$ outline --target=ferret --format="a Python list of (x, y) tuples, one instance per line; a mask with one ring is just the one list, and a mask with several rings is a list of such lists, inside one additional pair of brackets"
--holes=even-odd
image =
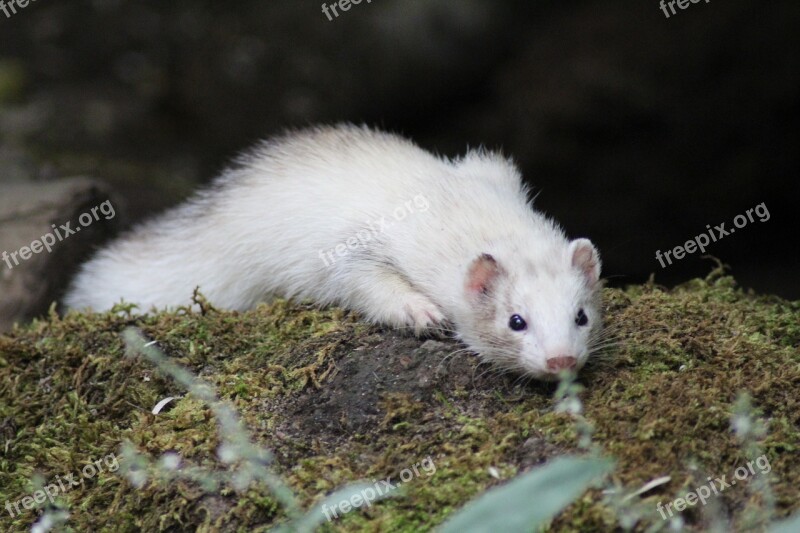
[(585, 364), (601, 326), (599, 252), (587, 238), (568, 240), (559, 225), (535, 210), (516, 164), (499, 153), (477, 148), (454, 160), (434, 155), (401, 136), (355, 125), (336, 125), (295, 131), (260, 143), (238, 157), (213, 183), (180, 205), (122, 235), (82, 266), (63, 299), (68, 308), (106, 310), (123, 300), (145, 309), (167, 309), (190, 304), (195, 287), (216, 307), (243, 311), (276, 297), (336, 305), (358, 312), (371, 322), (411, 329), (420, 334), (450, 328), (466, 346), (502, 369), (545, 380), (554, 378), (563, 370), (577, 371)]

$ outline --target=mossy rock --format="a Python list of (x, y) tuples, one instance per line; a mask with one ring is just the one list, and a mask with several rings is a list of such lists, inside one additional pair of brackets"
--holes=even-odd
[[(275, 467), (306, 508), (349, 481), (393, 479), (429, 457), (436, 471), (418, 469), (392, 497), (343, 515), (323, 526), (326, 531), (426, 531), (485, 490), (554, 456), (577, 451), (576, 426), (568, 414), (554, 412), (554, 386), (497, 373), (449, 339), (421, 339), (364, 324), (344, 311), (279, 302), (245, 313), (217, 311), (201, 302), (201, 310), (139, 316), (132, 313), (50, 316), (0, 337), (0, 505), (16, 501), (21, 512), (0, 509), (2, 530), (24, 531), (48, 503), (25, 509), (20, 499), (33, 493), (36, 473), (47, 483), (71, 473), (78, 477), (87, 464), (119, 452), (125, 440), (150, 457), (176, 451), (183, 463), (217, 471), (226, 467), (217, 457), (220, 438), (212, 410), (146, 362), (127, 357), (120, 333), (132, 324), (158, 343), (165, 353), (215, 387), (218, 396), (236, 409), (258, 443), (274, 452)], [(729, 427), (737, 394), (747, 391), (768, 429), (759, 445), (770, 462), (769, 480), (775, 500), (775, 519), (800, 507), (800, 393), (800, 303), (746, 293), (729, 278), (716, 273), (670, 291), (652, 284), (604, 291), (605, 312), (615, 343), (582, 371), (584, 416), (594, 425), (594, 442), (618, 463), (612, 479), (633, 490), (662, 475), (672, 480), (635, 498), (653, 509), (635, 525), (638, 531), (662, 523), (655, 507), (706, 483), (707, 476), (729, 476), (749, 460)], [(266, 531), (285, 519), (284, 510), (265, 487), (205, 489), (194, 482), (149, 480), (140, 488), (107, 469), (61, 492), (56, 502), (71, 513), (67, 523), (74, 531)], [(607, 531), (618, 527), (618, 516), (593, 489), (563, 512), (550, 527), (560, 531)], [(748, 509), (759, 508), (761, 498), (750, 479), (729, 488), (714, 498), (715, 512), (738, 524)], [(682, 513), (690, 531), (708, 528), (710, 514), (699, 504)], [(152, 407), (169, 395), (177, 398), (157, 415), (151, 414)]]

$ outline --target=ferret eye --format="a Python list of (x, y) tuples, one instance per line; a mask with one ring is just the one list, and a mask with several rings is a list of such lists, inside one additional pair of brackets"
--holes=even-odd
[(512, 330), (517, 331), (521, 331), (526, 329), (527, 325), (526, 321), (518, 314), (511, 315), (509, 322), (509, 326)]
[(581, 308), (578, 312), (576, 317), (575, 320), (576, 325), (580, 326), (584, 326), (588, 324), (588, 318), (583, 309)]

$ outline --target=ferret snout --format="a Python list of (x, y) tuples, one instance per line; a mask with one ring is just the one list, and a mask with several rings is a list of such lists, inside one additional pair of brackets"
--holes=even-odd
[(576, 368), (577, 363), (577, 359), (571, 356), (564, 355), (555, 357), (547, 359), (546, 365), (549, 371), (556, 373), (563, 370), (572, 370)]

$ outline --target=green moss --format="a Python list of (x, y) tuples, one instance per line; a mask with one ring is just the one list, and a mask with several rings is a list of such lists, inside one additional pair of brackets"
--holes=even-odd
[[(18, 500), (33, 490), (30, 481), (37, 472), (47, 482), (119, 450), (124, 439), (154, 458), (170, 450), (179, 453), (185, 463), (210, 469), (224, 468), (217, 459), (217, 425), (211, 410), (145, 362), (126, 358), (119, 332), (135, 324), (171, 357), (214, 386), (220, 397), (233, 405), (261, 444), (274, 451), (277, 467), (306, 508), (336, 488), (356, 480), (398, 479), (400, 472), (430, 456), (437, 470), (430, 476), (422, 472), (387, 498), (323, 526), (326, 531), (417, 531), (429, 529), (479, 493), (552, 456), (576, 450), (576, 428), (569, 415), (553, 412), (553, 385), (515, 386), (515, 378), (476, 370), (476, 358), (460, 359), (472, 378), (460, 381), (456, 370), (425, 386), (418, 373), (377, 391), (377, 405), (367, 405), (357, 369), (367, 367), (386, 374), (386, 384), (400, 378), (375, 359), (374, 351), (388, 342), (397, 342), (398, 357), (414, 361), (421, 342), (364, 324), (339, 309), (322, 310), (280, 302), (245, 313), (219, 312), (200, 300), (201, 313), (182, 311), (145, 316), (104, 314), (52, 316), (0, 337), (0, 504)], [(769, 427), (761, 445), (769, 460), (778, 516), (787, 515), (800, 501), (800, 474), (795, 459), (800, 438), (800, 318), (800, 303), (743, 293), (730, 278), (715, 274), (668, 291), (652, 284), (605, 292), (606, 317), (616, 343), (582, 373), (584, 414), (594, 426), (594, 442), (619, 462), (613, 478), (632, 490), (659, 476), (670, 475), (672, 481), (637, 498), (654, 510), (638, 527), (660, 522), (655, 507), (705, 483), (706, 476), (728, 475), (748, 460), (729, 428), (735, 397), (746, 390)], [(74, 530), (152, 531), (178, 529), (263, 531), (285, 518), (283, 510), (262, 486), (238, 492), (229, 487), (210, 493), (190, 482), (159, 483), (153, 479), (138, 490), (122, 477), (108, 471), (58, 496)], [(613, 528), (616, 518), (599, 491), (590, 491), (557, 519), (552, 528), (571, 531)], [(718, 502), (737, 519), (746, 507), (756, 505), (744, 482), (723, 492)], [(26, 510), (14, 519), (2, 508), (2, 529), (23, 530), (36, 519), (36, 511)], [(707, 524), (701, 508), (683, 513), (691, 527), (700, 530)], [(150, 414), (151, 407), (167, 396), (177, 397), (159, 415)]]

